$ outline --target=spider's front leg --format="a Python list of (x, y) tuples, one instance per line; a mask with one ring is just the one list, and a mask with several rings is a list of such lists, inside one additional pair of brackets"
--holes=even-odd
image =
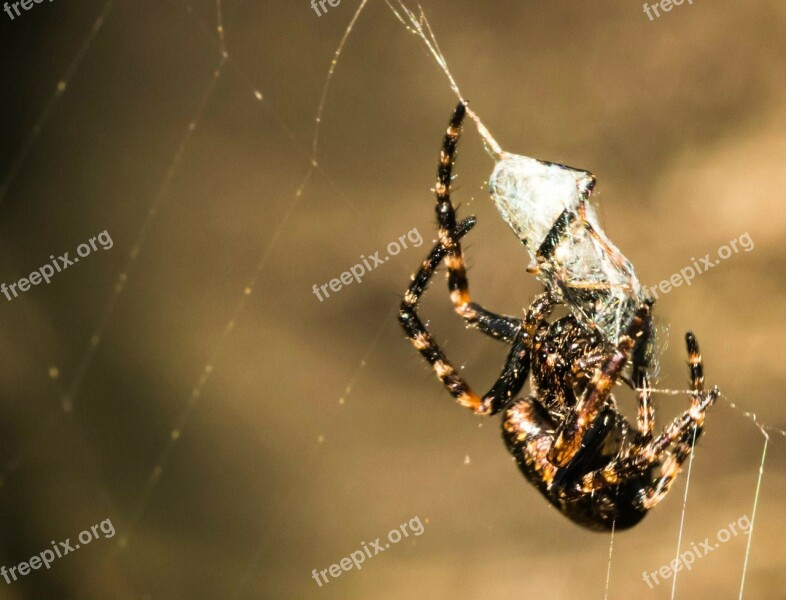
[[(449, 251), (442, 242), (438, 242), (431, 251), (410, 285), (401, 303), (399, 319), (408, 337), (415, 347), (428, 362), (447, 389), (460, 403), (478, 414), (495, 414), (505, 406), (509, 400), (522, 389), (529, 371), (529, 354), (533, 332), (538, 323), (549, 313), (554, 302), (545, 294), (539, 296), (529, 310), (524, 326), (518, 328), (513, 336), (512, 345), (501, 374), (493, 386), (481, 399), (456, 370), (433, 339), (417, 313), (418, 303), (436, 269)], [(455, 235), (458, 240), (475, 225), (475, 219), (471, 217), (456, 225)]]
[[(475, 224), (475, 218), (471, 217), (457, 224), (455, 210), (450, 199), (450, 186), (457, 145), (466, 108), (463, 103), (459, 103), (454, 112), (445, 135), (439, 161), (436, 187), (436, 210), (439, 227), (439, 240), (414, 278), (402, 301), (399, 320), (413, 344), (432, 366), (440, 380), (458, 401), (478, 414), (493, 414), (502, 409), (511, 398), (522, 389), (529, 371), (529, 354), (532, 336), (537, 325), (551, 309), (553, 302), (546, 294), (540, 297), (532, 304), (525, 321), (493, 313), (470, 300), (460, 240)], [(431, 278), (443, 259), (448, 267), (448, 286), (455, 309), (471, 326), (496, 339), (512, 344), (502, 372), (492, 388), (481, 399), (457, 373), (417, 315), (417, 305)]]
[(485, 334), (505, 342), (512, 343), (522, 325), (522, 320), (509, 316), (496, 314), (471, 301), (460, 239), (461, 236), (455, 235), (456, 227), (456, 213), (450, 197), (452, 169), (456, 159), (456, 151), (461, 131), (462, 122), (466, 113), (466, 106), (460, 102), (454, 111), (444, 138), (437, 171), (436, 194), (436, 211), (439, 228), (439, 240), (446, 250), (445, 262), (448, 268), (448, 287), (455, 310), (468, 324)]

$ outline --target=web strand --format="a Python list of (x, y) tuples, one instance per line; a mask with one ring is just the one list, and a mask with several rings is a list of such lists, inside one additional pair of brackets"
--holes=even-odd
[[(321, 123), (329, 85), (334, 73), (338, 58), (343, 52), (343, 48), (347, 41), (345, 36), (334, 54), (329, 73), (322, 90), (315, 120), (315, 127), (311, 140), (309, 149), (305, 149), (305, 142), (300, 141), (289, 126), (282, 120), (253, 80), (233, 58), (229, 53), (224, 42), (216, 39), (212, 32), (196, 14), (188, 0), (183, 0), (183, 4), (186, 10), (194, 19), (209, 42), (216, 44), (217, 51), (221, 53), (226, 59), (227, 64), (235, 74), (246, 86), (267, 116), (279, 129), (295, 154), (308, 163), (313, 169), (313, 173), (318, 173), (320, 178), (324, 179), (347, 207), (351, 216), (367, 231), (377, 232), (376, 222), (360, 219), (356, 207), (326, 169), (318, 162), (317, 145), (316, 140), (321, 137)], [(360, 13), (356, 11), (351, 23), (353, 27)], [(221, 35), (226, 36), (221, 24)]]
[(89, 368), (91, 366), (105, 329), (113, 314), (116, 306), (125, 289), (129, 277), (132, 272), (161, 208), (165, 202), (172, 182), (188, 145), (209, 103), (225, 65), (225, 60), (221, 59), (213, 74), (192, 118), (183, 135), (160, 187), (148, 209), (146, 218), (135, 238), (125, 264), (117, 276), (113, 292), (90, 338), (88, 347), (80, 362), (76, 372), (62, 400), (63, 410), (69, 413), (72, 409), (74, 399)]
[(764, 466), (770, 438), (766, 431), (762, 430), (765, 440), (760, 461), (757, 483), (752, 512), (751, 523), (748, 533), (748, 538), (746, 548), (738, 600), (743, 600), (743, 594), (749, 563), (749, 559), (756, 516), (761, 489), (764, 470)]
[(108, 0), (93, 24), (90, 31), (76, 53), (57, 85), (53, 94), (49, 99), (18, 154), (12, 163), (0, 187), (0, 205), (2, 204), (8, 192), (14, 183), (26, 160), (39, 138), (42, 131), (46, 125), (56, 106), (68, 88), (73, 77), (78, 70), (89, 50), (94, 40), (101, 30), (105, 21), (115, 4), (115, 0)]
[(312, 144), (312, 152), (311, 163), (313, 167), (317, 166), (318, 143), (320, 130), (324, 108), (329, 88), (333, 78), (338, 61), (341, 55), (354, 26), (366, 5), (369, 0), (361, 0), (361, 1), (343, 35), (333, 57), (321, 92), (315, 119), (315, 126)]
[[(274, 535), (281, 520), (292, 505), (291, 501), (300, 485), (312, 476), (317, 458), (325, 441), (330, 438), (330, 433), (334, 430), (340, 411), (336, 410), (330, 417), (306, 459), (304, 467), (299, 470), (300, 475), (291, 485), (282, 499), (272, 511), (272, 516), (261, 535), (253, 556), (249, 563), (237, 588), (230, 599), (237, 600), (253, 578), (267, 545)], [(346, 403), (357, 381), (366, 367), (371, 356), (378, 346), (384, 332), (395, 313), (398, 307), (394, 305), (393, 309), (387, 313), (369, 344), (338, 400), (338, 404), (342, 406)]]
[[(74, 76), (78, 71), (84, 59), (87, 55), (95, 39), (102, 30), (104, 24), (115, 4), (115, 0), (108, 0), (104, 5), (88, 33), (57, 84), (55, 90), (47, 102), (6, 174), (0, 186), (0, 204), (1, 206), (16, 180), (30, 154), (59, 102), (68, 89)], [(18, 468), (27, 451), (38, 446), (37, 441), (56, 424), (57, 418), (53, 416), (33, 435), (16, 457), (6, 462), (0, 482), (1, 487), (4, 483), (6, 478), (10, 472)], [(61, 392), (61, 400), (69, 396), (68, 392)]]
[[(756, 414), (745, 410), (740, 407), (726, 395), (721, 392), (717, 396), (724, 400), (733, 410), (752, 422), (766, 438), (770, 433), (786, 437), (786, 430), (761, 422)], [(633, 387), (633, 391), (639, 392), (648, 391), (654, 394), (659, 394), (671, 396), (687, 395), (690, 396), (695, 395), (695, 391), (684, 389), (667, 389), (647, 388), (646, 390), (642, 388)]]
[[(690, 453), (684, 494), (683, 497), (676, 553), (675, 560), (679, 560), (684, 529), (687, 506), (688, 495), (690, 486), (693, 464), (696, 451), (696, 439), (698, 427), (694, 425)], [(678, 571), (675, 570), (672, 583), (671, 596), (671, 600), (675, 600), (677, 576)]]
[[(138, 258), (144, 247), (147, 237), (155, 222), (160, 210), (166, 201), (169, 188), (188, 145), (212, 96), (223, 69), (225, 62), (222, 58), (212, 75), (205, 91), (200, 99), (196, 109), (178, 145), (164, 177), (148, 208), (146, 217), (134, 240), (124, 265), (116, 276), (112, 292), (97, 321), (88, 340), (88, 344), (78, 363), (74, 374), (65, 390), (60, 397), (62, 412), (71, 413), (85, 377), (92, 365), (107, 327), (110, 322), (116, 307), (124, 292), (129, 278), (133, 272)], [(34, 439), (40, 434), (34, 434)]]
[[(240, 316), (257, 286), (259, 277), (267, 265), (273, 250), (278, 244), (282, 235), (301, 201), (307, 186), (311, 180), (317, 167), (317, 143), (321, 126), (321, 115), (323, 110), (330, 81), (334, 75), (338, 60), (346, 43), (349, 33), (360, 15), (368, 0), (362, 0), (347, 29), (332, 60), (317, 110), (310, 163), (283, 217), (274, 230), (262, 253), (254, 271), (243, 290), (243, 294), (234, 309), (221, 337), (214, 348), (196, 383), (192, 388), (190, 399), (176, 421), (171, 434), (152, 471), (142, 495), (137, 509), (131, 518), (124, 541), (126, 543), (145, 511), (174, 447), (182, 435), (187, 425), (189, 418), (213, 371), (213, 366), (233, 331)], [(229, 54), (226, 47), (221, 0), (216, 0), (219, 46), (223, 63), (229, 60)], [(382, 328), (380, 334), (375, 337), (367, 353), (377, 345)], [(351, 390), (356, 374), (344, 394)], [(361, 364), (365, 367), (365, 358)]]
[[(609, 547), (608, 560), (604, 596), (604, 600), (608, 600), (609, 596), (610, 587), (610, 583), (612, 564), (614, 543), (616, 524), (616, 516), (612, 522), (612, 524)], [(615, 496), (616, 499), (616, 493)]]
[[(385, 0), (387, 5), (395, 16), (409, 32), (419, 37), (435, 61), (447, 78), (451, 88), (461, 103), (467, 104), (455, 80), (448, 67), (446, 59), (440, 49), (434, 34), (422, 8), (420, 8), (418, 16), (405, 5), (402, 0), (395, 0), (398, 4), (399, 10), (394, 7), (391, 0)], [(488, 153), (496, 160), (502, 157), (504, 153), (499, 145), (474, 111), (467, 105), (466, 114), (474, 121)]]

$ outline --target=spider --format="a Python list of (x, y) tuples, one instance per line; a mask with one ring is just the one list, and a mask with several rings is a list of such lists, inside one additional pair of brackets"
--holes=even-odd
[[(686, 339), (691, 387), (691, 407), (656, 436), (648, 370), (651, 352), (653, 302), (634, 295), (627, 285), (630, 309), (615, 331), (591, 323), (576, 310), (550, 323), (547, 319), (558, 304), (574, 309), (571, 297), (549, 279), (521, 318), (496, 314), (471, 301), (460, 241), (477, 223), (474, 215), (458, 222), (450, 197), (451, 174), (466, 106), (460, 102), (453, 114), (442, 145), (435, 190), (439, 237), (402, 298), (399, 319), (409, 339), (433, 369), (450, 394), (463, 406), (482, 416), (502, 413), (502, 438), (526, 479), (569, 519), (582, 526), (598, 531), (631, 528), (664, 498), (703, 430), (704, 414), (720, 394), (716, 386), (705, 392), (702, 360), (695, 336), (688, 331)], [(418, 303), (442, 260), (446, 263), (450, 296), (456, 312), (473, 328), (511, 346), (500, 375), (486, 395), (478, 396), (454, 368), (418, 316)], [(555, 220), (534, 255), (537, 259), (532, 271), (566, 264), (566, 255), (554, 262), (552, 255), (567, 234), (565, 213)], [(611, 389), (619, 380), (637, 392), (638, 412), (635, 427), (619, 412)], [(578, 215), (585, 215), (584, 206), (595, 182), (590, 173), (562, 165), (537, 161), (545, 167), (562, 169), (580, 182)], [(532, 396), (518, 396), (531, 372)], [(612, 263), (630, 266), (621, 255), (611, 255)], [(612, 245), (600, 244), (609, 253), (619, 252)], [(584, 224), (591, 231), (591, 220)]]

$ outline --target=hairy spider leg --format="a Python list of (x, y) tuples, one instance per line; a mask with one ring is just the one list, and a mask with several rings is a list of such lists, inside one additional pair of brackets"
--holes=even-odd
[(450, 197), (452, 170), (456, 157), (456, 150), (461, 131), (461, 127), (466, 111), (466, 106), (460, 102), (454, 111), (444, 138), (437, 171), (436, 194), (436, 211), (439, 227), (439, 240), (447, 250), (445, 261), (448, 268), (448, 287), (455, 311), (471, 326), (496, 339), (512, 343), (522, 325), (521, 319), (494, 313), (471, 301), (465, 267), (460, 241), (455, 234), (456, 218), (455, 210)]
[(692, 391), (699, 393), (703, 392), (704, 388), (704, 377), (703, 362), (698, 343), (693, 333), (689, 331), (685, 337), (688, 354), (688, 362), (690, 369)]
[[(643, 447), (634, 447), (627, 459), (611, 463), (603, 469), (586, 474), (582, 479), (581, 487), (573, 492), (579, 494), (591, 493), (606, 487), (614, 486), (623, 482), (625, 478), (654, 465), (665, 457), (659, 476), (648, 485), (642, 488), (635, 501), (636, 508), (650, 510), (665, 497), (679, 473), (684, 462), (690, 455), (703, 430), (703, 422), (706, 409), (715, 402), (720, 393), (717, 387), (702, 395), (699, 403), (694, 403), (691, 409), (676, 419), (655, 441)], [(676, 441), (673, 450), (668, 453), (668, 448)]]
[[(653, 326), (652, 319), (650, 318), (645, 321), (643, 334), (638, 338), (632, 354), (632, 367), (631, 374), (634, 387), (637, 391), (638, 404), (637, 423), (637, 429), (640, 435), (640, 443), (650, 442), (654, 434), (654, 408), (651, 401), (651, 390), (648, 369), (650, 365), (649, 359), (650, 345), (653, 335)], [(653, 301), (649, 301), (647, 305), (651, 313)]]
[(635, 371), (636, 366), (635, 351), (633, 360), (634, 372), (634, 377), (621, 376), (620, 380), (630, 387), (637, 395), (638, 402), (637, 429), (641, 437), (641, 442), (649, 442), (654, 434), (654, 421), (655, 413), (651, 398), (652, 390), (649, 375), (646, 370)]
[[(720, 393), (716, 387), (705, 394), (703, 386), (704, 380), (702, 361), (697, 341), (692, 333), (688, 332), (686, 336), (686, 344), (688, 349), (692, 394), (691, 408), (678, 417), (654, 440), (646, 444), (634, 444), (624, 458), (612, 462), (603, 469), (586, 474), (582, 481), (581, 491), (586, 493), (611, 485), (615, 485), (628, 476), (660, 461), (668, 454), (661, 469), (661, 475), (642, 491), (637, 501), (641, 508), (648, 509), (656, 505), (666, 494), (702, 432), (706, 411), (715, 401)], [(668, 449), (674, 444), (673, 452), (668, 453)]]
[[(519, 392), (526, 381), (529, 370), (529, 353), (531, 345), (531, 336), (525, 327), (519, 328), (514, 337), (511, 348), (501, 374), (490, 390), (481, 398), (476, 394), (465, 380), (461, 377), (436, 343), (417, 314), (418, 301), (425, 291), (431, 278), (449, 250), (439, 241), (430, 252), (405, 294), (401, 304), (399, 319), (408, 337), (415, 347), (429, 363), (449, 393), (455, 397), (460, 404), (479, 414), (494, 414), (503, 408), (513, 396)], [(469, 217), (456, 226), (454, 233), (458, 240), (475, 225), (475, 217)], [(531, 310), (526, 318), (528, 323), (537, 322), (543, 317)], [(538, 310), (550, 310), (550, 304), (542, 301), (534, 307)]]
[(560, 425), (557, 437), (549, 453), (549, 460), (556, 466), (565, 467), (581, 448), (582, 441), (589, 428), (600, 414), (617, 380), (625, 367), (634, 348), (638, 337), (643, 334), (646, 320), (649, 316), (649, 306), (643, 306), (635, 314), (612, 355), (606, 359), (601, 367), (597, 368), (584, 393), (575, 408)]
[(701, 356), (697, 342), (692, 332), (687, 332), (686, 343), (688, 349), (693, 395), (691, 408), (675, 421), (669, 429), (662, 434), (663, 444), (668, 439), (674, 439), (682, 432), (672, 453), (663, 464), (660, 477), (640, 493), (637, 503), (647, 510), (659, 503), (668, 492), (683, 464), (693, 450), (696, 442), (702, 434), (706, 411), (715, 401), (721, 393), (716, 385), (707, 394), (703, 390), (704, 376)]

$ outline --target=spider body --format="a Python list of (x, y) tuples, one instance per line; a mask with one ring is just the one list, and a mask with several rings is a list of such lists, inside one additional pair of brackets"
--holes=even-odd
[[(593, 530), (623, 529), (635, 525), (665, 496), (702, 431), (705, 412), (719, 394), (717, 387), (705, 392), (703, 370), (698, 344), (691, 333), (686, 334), (692, 389), (691, 407), (656, 437), (648, 374), (652, 334), (652, 304), (642, 296), (631, 265), (604, 236), (587, 201), (595, 180), (588, 172), (550, 163), (513, 161), (526, 167), (499, 177), (499, 163), (492, 179), (492, 194), (501, 212), (534, 257), (530, 270), (540, 274), (546, 290), (532, 301), (523, 319), (492, 313), (470, 299), (460, 240), (476, 225), (474, 216), (457, 223), (450, 195), (451, 172), (465, 107), (459, 103), (448, 127), (439, 161), (436, 189), (439, 237), (402, 299), (399, 320), (414, 346), (432, 366), (439, 379), (460, 404), (480, 415), (502, 414), (502, 437), (525, 477), (570, 520)], [(444, 261), (448, 270), (448, 287), (456, 312), (472, 327), (511, 346), (499, 378), (484, 396), (477, 395), (450, 363), (417, 314), (418, 304), (437, 268)], [(635, 425), (619, 413), (611, 389), (620, 381), (637, 391), (639, 410)], [(547, 319), (557, 304), (564, 304), (572, 313), (550, 323)], [(530, 374), (533, 396), (518, 397)], [(556, 218), (549, 229), (544, 226), (544, 214)], [(547, 179), (556, 173), (556, 185)]]
[(551, 323), (542, 322), (533, 337), (530, 358), (531, 381), (537, 397), (512, 402), (503, 412), (502, 425), (503, 439), (525, 477), (556, 507), (570, 519), (588, 528), (607, 528), (616, 518), (616, 527), (621, 529), (636, 525), (647, 511), (635, 508), (635, 496), (652, 478), (649, 472), (626, 479), (624, 483), (614, 488), (606, 488), (590, 495), (569, 496), (570, 487), (581, 486), (581, 475), (606, 468), (634, 436), (635, 428), (617, 412), (613, 398), (609, 397), (604, 408), (583, 437), (582, 446), (566, 468), (559, 471), (549, 465), (548, 454), (559, 426), (576, 410), (577, 400), (582, 395), (594, 372), (613, 349), (599, 333), (587, 330), (570, 314)]

